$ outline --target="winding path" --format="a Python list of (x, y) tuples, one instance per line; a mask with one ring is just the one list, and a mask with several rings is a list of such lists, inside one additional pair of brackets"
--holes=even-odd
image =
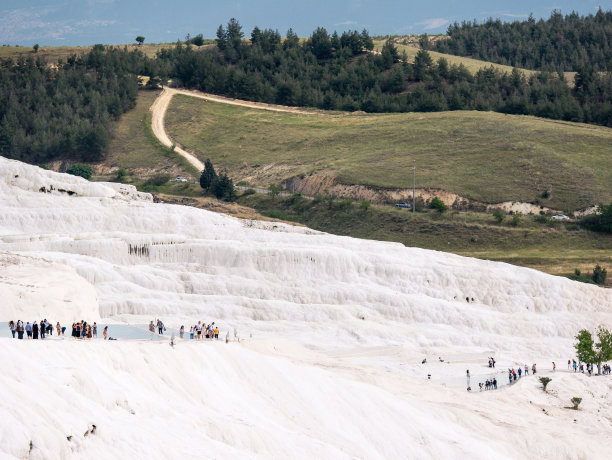
[(170, 148), (174, 145), (174, 151), (182, 156), (193, 166), (200, 172), (204, 169), (203, 163), (195, 156), (177, 145), (170, 138), (165, 129), (165, 118), (168, 106), (172, 98), (175, 94), (180, 94), (198, 98), (213, 102), (217, 102), (226, 104), (271, 111), (280, 112), (285, 112), (301, 114), (317, 114), (320, 112), (306, 110), (298, 108), (274, 105), (263, 103), (252, 102), (232, 99), (191, 90), (179, 90), (171, 88), (164, 88), (162, 92), (150, 107), (152, 114), (152, 127), (153, 133), (164, 146)]

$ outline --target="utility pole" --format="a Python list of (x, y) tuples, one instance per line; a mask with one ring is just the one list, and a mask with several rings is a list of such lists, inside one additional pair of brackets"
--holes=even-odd
[(413, 160), (413, 201), (412, 211), (414, 214), (415, 210), (415, 178), (416, 162), (417, 161)]

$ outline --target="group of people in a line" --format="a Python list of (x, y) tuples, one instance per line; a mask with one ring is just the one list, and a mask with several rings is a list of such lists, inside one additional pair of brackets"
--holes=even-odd
[[(573, 370), (576, 374), (578, 372), (585, 373), (585, 363), (579, 362), (573, 359), (568, 361), (568, 368), (570, 371), (573, 367)], [(606, 375), (610, 374), (610, 365), (606, 364), (603, 364), (602, 368), (602, 375)], [(590, 375), (592, 375), (594, 368), (594, 364), (590, 363), (586, 363), (586, 372)]]
[[(189, 340), (195, 340), (214, 339), (218, 340), (219, 330), (217, 326), (215, 326), (215, 321), (208, 325), (204, 322), (199, 321), (196, 325), (191, 326), (189, 332)], [(179, 330), (179, 335), (181, 339), (184, 338), (185, 332), (185, 328), (182, 324)]]
[[(516, 381), (518, 376), (519, 380), (523, 375), (529, 375), (529, 367), (526, 363), (524, 366), (524, 373), (520, 366), (518, 366), (518, 369), (510, 368), (508, 369), (508, 373), (509, 383), (512, 383)], [(531, 367), (532, 374), (535, 375), (537, 371), (537, 369), (535, 362)], [(554, 367), (554, 362), (553, 365)]]
[[(50, 322), (45, 319), (39, 322), (35, 321), (33, 323), (27, 322), (24, 324), (22, 320), (15, 321), (11, 320), (8, 324), (10, 330), (13, 338), (24, 339), (24, 335), (28, 339), (44, 339), (48, 335), (52, 335), (54, 327), (51, 322)], [(63, 335), (66, 327), (62, 328), (59, 322), (56, 325), (57, 335)]]
[[(28, 339), (44, 339), (48, 335), (53, 335), (54, 327), (58, 336), (63, 336), (66, 330), (66, 326), (61, 326), (60, 322), (56, 323), (55, 328), (46, 318), (39, 322), (35, 321), (31, 324), (28, 322), (24, 325), (23, 321), (19, 320), (16, 322), (11, 320), (8, 324), (10, 330), (13, 338), (24, 339), (24, 335)], [(86, 339), (97, 338), (97, 325), (95, 321), (91, 326), (84, 321), (80, 321), (72, 324), (72, 331), (71, 336), (78, 339)], [(104, 339), (108, 338), (107, 333), (108, 325), (104, 329)]]
[[(213, 323), (207, 324), (199, 320), (198, 323), (190, 327), (189, 332), (189, 339), (191, 340), (218, 339), (219, 334), (219, 330), (214, 321)], [(151, 333), (156, 334), (163, 335), (166, 330), (165, 326), (161, 319), (150, 320), (148, 328)], [(179, 329), (179, 336), (181, 340), (186, 338), (185, 326), (181, 325)]]
[[(508, 375), (509, 385), (515, 382), (523, 376), (529, 374), (529, 367), (526, 363), (524, 369), (519, 365), (517, 369), (513, 368), (508, 368)], [(484, 380), (486, 381), (478, 383), (480, 391), (498, 389), (498, 384), (497, 379), (495, 377)], [(469, 369), (466, 370), (467, 386), (467, 391), (471, 393), (470, 379), (471, 377)], [(488, 368), (495, 368), (495, 359), (491, 357), (488, 361)], [(535, 375), (537, 370), (535, 362), (531, 367), (532, 374)]]
[(497, 381), (495, 377), (494, 378), (488, 379), (484, 382), (484, 385), (481, 381), (479, 384), (480, 391), (484, 390), (483, 389), (487, 391), (488, 390), (497, 389)]

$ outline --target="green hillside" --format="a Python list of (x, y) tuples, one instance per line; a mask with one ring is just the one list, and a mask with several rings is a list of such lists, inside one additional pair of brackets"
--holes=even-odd
[[(437, 62), (441, 58), (445, 58), (450, 65), (462, 65), (468, 69), (471, 73), (476, 73), (478, 70), (492, 66), (498, 70), (508, 73), (512, 72), (513, 67), (465, 57), (441, 53), (434, 51), (428, 50), (433, 60)], [(394, 41), (394, 43), (400, 53), (405, 51), (409, 61), (413, 61), (420, 48), (416, 46), (407, 45)], [(385, 42), (384, 40), (375, 40), (374, 43), (376, 50), (380, 51)], [(526, 75), (530, 75), (536, 73), (535, 71), (523, 69), (519, 69)]]
[[(201, 159), (210, 158), (222, 169), (227, 169), (236, 181), (257, 174), (263, 186), (297, 175), (316, 173), (334, 175), (342, 183), (387, 188), (406, 187), (411, 184), (410, 169), (414, 159), (417, 165), (417, 187), (441, 188), (466, 197), (492, 203), (513, 200), (532, 202), (539, 198), (546, 206), (566, 210), (573, 210), (612, 200), (612, 129), (603, 127), (487, 112), (457, 112), (386, 114), (315, 114), (309, 115), (271, 112), (208, 102), (180, 95), (172, 101), (166, 119), (168, 133), (181, 145), (195, 151)], [(551, 191), (550, 199), (543, 200), (541, 196), (546, 189)]]

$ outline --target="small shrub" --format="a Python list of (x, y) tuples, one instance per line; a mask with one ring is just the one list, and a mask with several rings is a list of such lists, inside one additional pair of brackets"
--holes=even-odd
[(606, 278), (607, 274), (607, 270), (604, 268), (602, 268), (598, 263), (593, 270), (593, 272), (592, 279), (595, 284), (604, 285), (605, 283)]
[(144, 185), (147, 186), (159, 186), (163, 185), (169, 181), (170, 179), (170, 175), (166, 174), (156, 174), (150, 178), (145, 181)]
[(424, 210), (425, 206), (425, 202), (423, 198), (419, 196), (414, 201), (414, 208), (415, 212), (421, 212)]
[(319, 194), (318, 194), (316, 195), (315, 195), (313, 200), (312, 203), (313, 205), (317, 205), (323, 201), (324, 201), (325, 197)]
[(69, 167), (66, 171), (66, 173), (77, 176), (82, 177), (88, 180), (92, 177), (92, 168), (88, 165), (79, 163), (75, 163)]
[(503, 223), (502, 222), (505, 218), (505, 214), (500, 210), (498, 209), (493, 212), (493, 216), (495, 220), (499, 223)]
[(577, 410), (578, 410), (578, 406), (579, 406), (582, 400), (582, 398), (578, 397), (574, 397), (570, 399), (573, 405), (572, 409)]
[(122, 168), (117, 171), (117, 180), (118, 182), (122, 182), (126, 179), (127, 175), (127, 171), (124, 169)]
[(370, 201), (363, 199), (365, 200), (362, 200), (359, 207), (362, 212), (366, 213), (369, 209), (371, 206), (371, 205)]
[(242, 196), (249, 196), (257, 193), (256, 192), (254, 189), (250, 188), (246, 190), (242, 193)]
[(544, 224), (548, 222), (548, 219), (546, 215), (542, 212), (540, 212), (540, 215), (535, 216), (534, 219), (535, 222), (542, 223)]
[(211, 190), (214, 195), (217, 199), (222, 199), (229, 202), (235, 200), (235, 190), (234, 185), (232, 179), (229, 178), (226, 173), (222, 173), (212, 182), (211, 186)]
[(430, 208), (436, 210), (441, 213), (447, 210), (448, 208), (446, 204), (441, 200), (437, 197), (434, 197), (431, 202), (430, 204)]
[(540, 377), (539, 380), (542, 385), (543, 391), (546, 392), (547, 392), (547, 386), (551, 381), (552, 379), (548, 377)]
[(541, 197), (545, 199), (551, 198), (550, 197), (550, 191), (547, 189), (546, 189), (542, 192)]
[(301, 202), (302, 197), (301, 193), (297, 192), (294, 192), (292, 195), (285, 200), (285, 203), (290, 206)]
[(568, 275), (568, 278), (572, 280), (589, 284), (595, 284), (591, 277), (582, 275), (580, 270), (576, 268), (573, 274)]
[(349, 197), (345, 197), (336, 204), (336, 209), (343, 211), (348, 212), (353, 208), (353, 202), (351, 198)]
[(580, 221), (580, 225), (588, 230), (605, 233), (612, 234), (612, 203), (609, 205), (599, 205), (597, 213), (585, 216)]
[(270, 210), (262, 213), (263, 215), (274, 219), (287, 220), (287, 218), (285, 214), (281, 211), (276, 209), (272, 209)]
[(269, 193), (273, 199), (277, 196), (278, 196), (280, 192), (280, 188), (275, 184), (271, 184), (269, 187)]
[(520, 223), (521, 219), (519, 215), (518, 214), (514, 214), (512, 218), (511, 223), (512, 226), (517, 227)]

